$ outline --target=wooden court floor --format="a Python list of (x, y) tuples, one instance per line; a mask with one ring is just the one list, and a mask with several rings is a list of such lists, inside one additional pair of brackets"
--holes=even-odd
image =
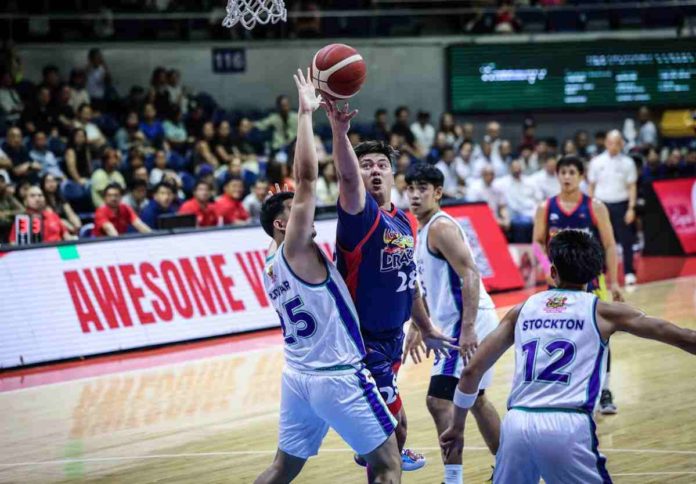
[[(1, 392), (0, 397), (0, 482), (194, 482), (250, 482), (272, 459), (276, 444), (280, 375), (283, 359), (278, 337), (273, 336), (271, 343), (251, 351), (224, 354), (130, 371)], [(696, 483), (696, 358), (675, 349), (621, 334), (612, 340), (613, 362), (612, 381), (620, 414), (598, 418), (600, 449), (608, 456), (608, 468), (617, 483)], [(421, 471), (404, 474), (404, 483), (440, 483), (442, 476), (436, 435), (424, 402), (429, 376), (429, 364), (408, 364), (401, 369), (399, 383), (409, 421), (409, 446), (425, 453), (430, 463)], [(628, 297), (632, 304), (685, 326), (696, 329), (696, 276), (638, 286)], [(350, 450), (331, 432), (317, 457), (310, 460), (296, 483), (364, 483), (364, 471), (353, 464)], [(485, 449), (472, 420), (466, 434), (465, 473), (466, 483), (482, 483), (490, 476), (493, 459)], [(512, 355), (510, 350), (498, 365), (490, 397), (503, 416), (512, 372)]]

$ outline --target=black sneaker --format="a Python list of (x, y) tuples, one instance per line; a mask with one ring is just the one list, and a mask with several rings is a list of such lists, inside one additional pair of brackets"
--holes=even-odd
[(604, 415), (612, 415), (617, 413), (617, 408), (613, 401), (613, 396), (610, 390), (606, 389), (602, 391), (600, 399), (600, 413)]

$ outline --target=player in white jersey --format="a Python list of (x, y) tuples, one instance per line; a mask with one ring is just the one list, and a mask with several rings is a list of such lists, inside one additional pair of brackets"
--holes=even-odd
[[(419, 281), (432, 322), (446, 335), (458, 339), (462, 351), (451, 350), (446, 358), (436, 358), (431, 373), (431, 378), (427, 396), (427, 407), (432, 416), (439, 436), (449, 425), (453, 411), (452, 400), (461, 373), (467, 360), (473, 355), (479, 342), (497, 327), (498, 319), (493, 301), (484, 288), (465, 233), (457, 221), (440, 209), (444, 179), (442, 172), (432, 165), (420, 164), (411, 168), (406, 177), (410, 209), (417, 219), (419, 226), (415, 254)], [(499, 443), (500, 419), (497, 412), (485, 395), (485, 389), (490, 386), (492, 379), (492, 368), (486, 372), (479, 384), (479, 397), (472, 410), (482, 435), (492, 453), (496, 454)], [(462, 484), (462, 452), (452, 452), (442, 457), (445, 468), (445, 484)], [(418, 346), (413, 346), (417, 330), (411, 327), (407, 349), (416, 362)]]
[(261, 220), (263, 228), (273, 239), (264, 271), (264, 285), (274, 308), (278, 313), (283, 331), (286, 365), (283, 371), (282, 380), (278, 451), (272, 464), (257, 478), (256, 483), (283, 483), (292, 481), (299, 473), (308, 458), (316, 454), (330, 426), (371, 466), (372, 482), (400, 483), (401, 462), (394, 432), (396, 424), (374, 383), (372, 377), (361, 362), (366, 354), (355, 310), (348, 289), (333, 263), (326, 258), (314, 241), (315, 192), (318, 169), (312, 125), (312, 113), (319, 107), (321, 100), (316, 94), (307, 71), (307, 78), (299, 71), (295, 78), (299, 95), (298, 130), (294, 165), (296, 185), (295, 193), (280, 191), (265, 201), (262, 207)]
[(493, 479), (494, 483), (537, 484), (541, 476), (548, 484), (563, 483), (591, 484), (612, 482), (604, 464), (606, 460), (599, 452), (592, 413), (600, 394), (608, 341), (612, 334), (621, 330), (643, 338), (658, 340), (696, 355), (696, 331), (678, 327), (664, 320), (652, 317), (624, 303), (600, 301), (595, 295), (585, 292), (587, 284), (602, 271), (602, 252), (596, 238), (580, 230), (563, 230), (550, 241), (549, 252), (552, 265), (551, 272), (556, 288), (535, 295), (506, 314), (498, 328), (486, 338), (464, 371), (454, 397), (455, 411), (452, 424), (439, 438), (444, 452), (458, 451), (463, 445), (461, 437), (467, 411), (475, 403), (479, 379), (511, 345), (515, 346), (515, 370), (507, 414), (502, 425), (500, 445)]

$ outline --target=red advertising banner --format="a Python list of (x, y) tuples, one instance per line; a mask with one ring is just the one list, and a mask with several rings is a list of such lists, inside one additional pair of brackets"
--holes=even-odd
[(486, 203), (477, 203), (457, 206), (444, 207), (443, 210), (458, 220), (467, 235), (478, 268), (487, 291), (500, 291), (521, 288), (525, 284), (509, 252), (506, 238), (492, 215)]
[(696, 254), (696, 178), (686, 178), (684, 179), (665, 180), (653, 182), (653, 187), (668, 219), (678, 238), (685, 254)]

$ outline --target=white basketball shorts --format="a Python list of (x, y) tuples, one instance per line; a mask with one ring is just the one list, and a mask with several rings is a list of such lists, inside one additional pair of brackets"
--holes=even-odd
[(547, 484), (605, 484), (613, 482), (605, 466), (606, 458), (599, 453), (594, 421), (590, 415), (582, 412), (531, 409), (523, 410), (513, 408), (508, 412), (503, 421), (493, 480), (493, 484), (538, 484), (541, 476)]
[[(452, 350), (447, 358), (441, 358), (436, 360), (431, 370), (431, 376), (441, 375), (459, 378), (464, 367), (463, 360), (457, 351)], [(477, 338), (479, 343), (498, 326), (499, 320), (495, 309), (478, 309), (475, 327)], [(479, 385), (480, 390), (488, 388), (492, 384), (493, 368), (490, 368), (483, 376)], [(450, 325), (450, 327), (440, 328), (444, 334), (454, 334), (455, 330), (454, 326)]]
[(288, 454), (304, 459), (317, 454), (322, 441), (331, 426), (357, 454), (363, 455), (370, 453), (382, 444), (393, 432), (397, 424), (380, 395), (369, 371), (364, 368), (347, 372), (305, 373), (285, 367), (282, 377), (280, 418), (279, 427), (279, 448)]

